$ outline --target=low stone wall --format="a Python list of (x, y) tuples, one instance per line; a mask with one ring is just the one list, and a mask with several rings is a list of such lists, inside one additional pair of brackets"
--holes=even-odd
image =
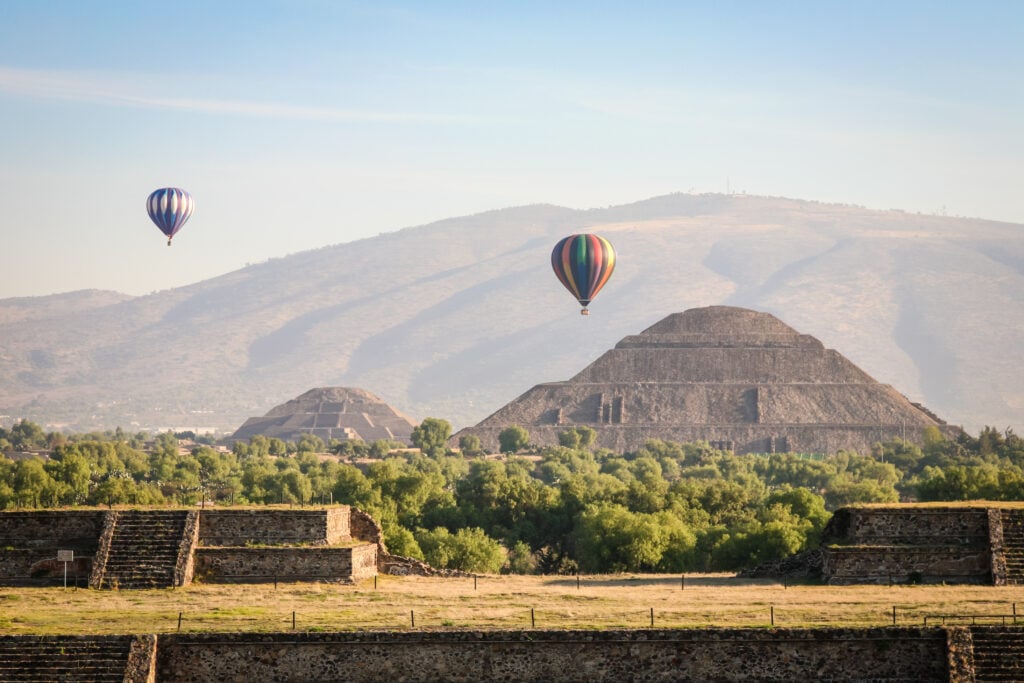
[(358, 581), (376, 576), (378, 572), (377, 568), (378, 562), (378, 547), (374, 544), (366, 544), (350, 548), (352, 555), (351, 563), (352, 569), (352, 573), (351, 577), (353, 581)]
[(123, 683), (156, 683), (156, 659), (157, 637), (153, 635), (139, 635), (134, 637), (130, 646)]
[(377, 521), (372, 518), (369, 514), (358, 508), (352, 507), (349, 514), (350, 531), (353, 538), (371, 543), (375, 543), (379, 546), (382, 553), (387, 552), (384, 542), (382, 529)]
[(954, 681), (966, 680), (952, 674), (944, 628), (879, 628), (871, 629), (745, 629), (469, 632), (368, 632), (252, 634), (160, 634), (157, 652), (157, 681), (181, 683), (218, 680), (347, 681), (558, 681), (588, 683), (635, 681)]
[[(56, 550), (49, 549), (0, 548), (0, 585), (59, 585), (64, 580), (65, 563), (56, 560)], [(76, 551), (74, 561), (67, 563), (67, 574), (69, 585), (87, 581), (92, 569), (94, 559), (90, 556), (80, 556)]]
[(102, 527), (105, 512), (100, 510), (79, 511), (75, 510), (57, 510), (53, 511), (13, 511), (0, 514), (0, 547), (70, 549), (91, 553), (95, 551)]
[(373, 576), (376, 572), (376, 545), (366, 545), (338, 548), (321, 547), (305, 548), (272, 547), (260, 548), (197, 548), (195, 555), (195, 578), (204, 582), (271, 582), (276, 580), (289, 581), (324, 581), (349, 583)]
[(987, 547), (989, 543), (989, 525), (987, 509), (981, 508), (869, 507), (851, 507), (836, 511), (833, 521), (823, 536), (823, 541), (856, 544), (883, 545), (903, 544), (924, 545), (962, 545)]
[(989, 549), (958, 546), (837, 546), (824, 548), (823, 575), (830, 585), (904, 583), (952, 583), (991, 584)]
[(199, 543), (204, 546), (243, 546), (256, 543), (274, 545), (316, 544), (329, 545), (350, 540), (349, 506), (336, 506), (324, 509), (289, 510), (267, 509), (205, 509), (200, 512)]
[(200, 514), (198, 510), (191, 510), (187, 515), (184, 529), (178, 551), (178, 555), (176, 560), (172, 585), (177, 586), (185, 586), (191, 584), (194, 573), (195, 549), (198, 544), (198, 538)]
[(72, 550), (75, 560), (66, 566), (69, 583), (90, 575), (105, 515), (104, 511), (62, 511), (17, 511), (0, 513), (0, 584), (50, 584), (62, 582), (64, 574), (64, 563), (56, 560), (58, 550)]

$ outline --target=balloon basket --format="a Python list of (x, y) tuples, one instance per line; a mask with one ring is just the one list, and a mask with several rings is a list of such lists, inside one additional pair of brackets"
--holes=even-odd
[(583, 316), (589, 316), (590, 313), (588, 309), (587, 308), (583, 308), (580, 313)]

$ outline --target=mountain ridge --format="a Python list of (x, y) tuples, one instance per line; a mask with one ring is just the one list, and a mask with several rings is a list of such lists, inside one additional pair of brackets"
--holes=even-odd
[[(0, 413), (66, 428), (213, 427), (230, 433), (245, 420), (313, 387), (337, 385), (364, 387), (413, 418), (445, 417), (459, 427), (475, 423), (536, 383), (572, 376), (614, 343), (670, 314), (699, 306), (725, 304), (766, 311), (843, 353), (873, 376), (953, 422), (975, 430), (983, 424), (1013, 425), (1024, 412), (1024, 357), (1012, 331), (1024, 327), (1024, 226), (988, 220), (921, 215), (783, 198), (676, 193), (618, 206), (580, 210), (539, 203), (457, 217), (269, 260), (207, 280), (138, 297), (92, 296), (108, 303), (70, 311), (43, 297), (0, 300), (0, 312), (15, 308), (21, 317), (0, 322)], [(596, 231), (611, 239), (619, 255), (618, 269), (585, 320), (549, 270), (549, 249), (559, 237), (578, 231)]]

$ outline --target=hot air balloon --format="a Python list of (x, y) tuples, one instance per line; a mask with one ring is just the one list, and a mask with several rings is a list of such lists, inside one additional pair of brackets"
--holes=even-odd
[(553, 270), (560, 281), (582, 305), (581, 315), (589, 315), (588, 305), (607, 282), (612, 274), (616, 260), (614, 249), (608, 240), (595, 234), (574, 234), (560, 240), (553, 249), (551, 257)]
[(150, 217), (157, 226), (168, 238), (167, 245), (171, 247), (171, 241), (175, 235), (188, 220), (194, 211), (194, 201), (188, 192), (179, 188), (168, 187), (156, 190), (149, 195), (147, 202), (147, 210)]

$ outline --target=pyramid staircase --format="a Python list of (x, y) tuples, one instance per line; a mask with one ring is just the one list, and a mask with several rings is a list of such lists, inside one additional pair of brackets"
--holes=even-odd
[(0, 682), (70, 682), (121, 683), (126, 680), (126, 672), (133, 636), (128, 636), (0, 636)]
[(107, 555), (95, 584), (103, 588), (136, 589), (170, 587), (175, 584), (175, 570), (185, 531), (189, 511), (177, 510), (126, 510), (117, 513)]
[(1006, 565), (1008, 585), (1024, 585), (1024, 510), (1018, 509), (1002, 509), (1001, 514), (1003, 537), (1003, 545)]
[(973, 626), (971, 630), (974, 654), (975, 679), (977, 683), (1024, 681), (1024, 627), (981, 627)]

